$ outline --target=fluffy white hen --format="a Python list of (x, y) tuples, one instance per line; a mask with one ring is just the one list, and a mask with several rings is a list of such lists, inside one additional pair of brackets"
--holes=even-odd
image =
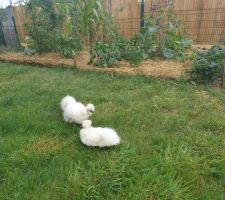
[(68, 95), (66, 96), (61, 100), (60, 105), (62, 110), (64, 111), (66, 107), (70, 104), (75, 104), (76, 102), (75, 98), (71, 96)]
[(89, 118), (93, 113), (95, 110), (95, 108), (93, 104), (89, 104), (86, 106), (81, 103), (76, 101), (73, 97), (69, 96), (67, 96), (62, 99), (60, 104), (63, 111), (64, 122), (65, 121), (71, 123), (83, 124), (82, 123), (83, 121), (89, 119)]
[(80, 132), (80, 138), (82, 143), (88, 146), (99, 147), (108, 147), (118, 145), (120, 142), (120, 138), (116, 132), (116, 131), (110, 128), (92, 127), (92, 122), (89, 120), (84, 120), (82, 124), (83, 128)]

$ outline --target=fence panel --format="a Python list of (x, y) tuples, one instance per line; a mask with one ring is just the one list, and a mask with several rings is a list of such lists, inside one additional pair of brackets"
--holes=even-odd
[[(225, 35), (225, 0), (211, 0), (213, 1), (205, 0), (173, 0), (174, 4), (173, 6), (174, 12), (177, 16), (177, 17), (183, 21), (185, 29), (189, 36), (193, 39), (195, 43), (214, 44), (212, 43), (220, 42), (224, 39)], [(129, 38), (133, 36), (140, 31), (140, 25), (141, 20), (140, 5), (141, 0), (105, 0), (106, 9), (110, 11), (112, 14), (117, 27), (121, 34)], [(26, 33), (24, 29), (24, 24), (26, 20), (25, 10), (21, 7), (14, 7), (14, 11), (15, 21), (17, 27), (17, 31), (19, 36), (20, 43), (23, 43), (25, 38)], [(152, 6), (158, 0), (145, 0), (145, 15), (151, 12)], [(159, 0), (158, 1), (160, 4), (171, 1)]]
[(1, 40), (4, 42), (1, 42), (1, 45), (3, 45), (9, 48), (13, 49), (17, 49), (20, 47), (18, 37), (15, 21), (13, 14), (13, 10), (11, 6), (9, 6), (3, 10), (3, 12), (5, 16), (2, 20), (0, 24), (1, 28)]
[(114, 20), (115, 21), (119, 31), (125, 36), (127, 37), (131, 37), (135, 35), (140, 29), (140, 4), (137, 2), (139, 1), (129, 0), (112, 0), (111, 3), (111, 7), (110, 5), (111, 10)]
[(14, 16), (15, 18), (15, 22), (17, 29), (19, 40), (21, 44), (25, 43), (26, 32), (24, 26), (27, 20), (28, 20), (25, 13), (25, 8), (24, 8), (21, 6), (15, 6), (17, 7), (13, 7)]
[(225, 0), (215, 0), (211, 1), (205, 0), (192, 0), (190, 4), (190, 0), (174, 0), (174, 11), (177, 16), (183, 21), (185, 29), (190, 36), (194, 41), (196, 43), (201, 43), (210, 44), (222, 41), (225, 35)]
[[(208, 0), (173, 0), (174, 3), (173, 8), (176, 15), (183, 21), (185, 29), (189, 36), (193, 39), (195, 43), (201, 43), (210, 44), (220, 42), (224, 39), (225, 33), (225, 0), (214, 0), (210, 1)], [(140, 3), (138, 3), (138, 0), (112, 0), (107, 3), (109, 7), (111, 1), (111, 10), (118, 28), (121, 33), (126, 37), (130, 37), (134, 35), (140, 30)], [(145, 0), (145, 14), (151, 13), (152, 5), (158, 2), (159, 8), (161, 4), (170, 1), (160, 0)], [(120, 13), (119, 8), (123, 8)]]

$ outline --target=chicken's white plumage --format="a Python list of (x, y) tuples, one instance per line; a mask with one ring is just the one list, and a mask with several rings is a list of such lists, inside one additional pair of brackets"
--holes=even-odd
[(83, 128), (80, 132), (80, 138), (82, 143), (88, 146), (99, 147), (108, 147), (118, 145), (120, 142), (120, 138), (114, 129), (108, 128), (96, 127), (92, 127), (91, 125), (91, 121), (89, 120), (85, 120), (82, 124)]
[(79, 102), (76, 102), (76, 101), (73, 97), (69, 96), (67, 96), (62, 99), (60, 104), (63, 111), (63, 117), (65, 122), (73, 123), (82, 124), (83, 121), (89, 119), (89, 118), (93, 113), (95, 110), (95, 108), (93, 104), (89, 104), (86, 106)]
[(64, 111), (64, 110), (69, 104), (73, 104), (76, 103), (75, 97), (74, 99), (72, 96), (66, 95), (68, 96), (66, 96), (61, 100), (60, 105), (62, 110)]

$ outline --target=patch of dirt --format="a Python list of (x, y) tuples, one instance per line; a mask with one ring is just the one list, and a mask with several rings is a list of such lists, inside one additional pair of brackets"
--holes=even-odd
[(210, 95), (207, 91), (202, 90), (200, 91), (195, 91), (195, 95), (203, 99), (206, 99), (208, 101), (208, 105), (217, 104), (219, 105), (219, 100), (216, 98)]
[(58, 140), (54, 138), (41, 138), (41, 137), (36, 139), (27, 145), (26, 150), (27, 153), (45, 154), (52, 152), (54, 152), (60, 149), (61, 147), (61, 146)]
[(135, 75), (140, 74), (148, 76), (165, 77), (174, 78), (178, 78), (184, 74), (186, 70), (190, 68), (190, 63), (188, 62), (183, 63), (174, 61), (162, 60), (159, 59), (143, 61), (140, 66), (136, 67), (132, 67), (128, 62), (124, 61), (119, 62), (118, 65), (111, 68), (100, 68), (87, 64), (89, 60), (89, 56), (88, 52), (83, 52), (78, 55), (73, 59), (68, 59), (64, 58), (60, 55), (55, 53), (51, 53), (43, 55), (39, 55), (27, 56), (21, 53), (9, 52), (4, 53), (0, 54), (0, 61), (9, 62), (13, 62), (17, 64), (26, 64), (43, 66), (56, 67), (61, 66), (82, 69), (80, 70), (94, 71), (114, 73), (125, 74)]
[(201, 90), (203, 91), (195, 91), (195, 94), (200, 97), (207, 98), (209, 98), (209, 93), (207, 91)]
[(206, 50), (210, 49), (213, 45), (207, 44), (209, 45), (206, 44), (204, 45), (193, 45), (193, 49), (194, 48), (198, 50)]

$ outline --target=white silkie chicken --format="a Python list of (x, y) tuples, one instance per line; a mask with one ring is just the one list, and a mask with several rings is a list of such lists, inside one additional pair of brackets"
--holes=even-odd
[(60, 105), (62, 110), (64, 111), (66, 107), (70, 104), (75, 104), (76, 102), (75, 98), (71, 96), (68, 95), (66, 96), (61, 100)]
[(116, 132), (116, 131), (110, 128), (94, 127), (90, 126), (92, 125), (92, 122), (89, 120), (84, 120), (82, 124), (83, 128), (80, 132), (80, 138), (82, 143), (88, 146), (97, 147), (108, 147), (118, 145), (120, 142), (120, 138)]
[(62, 99), (60, 104), (63, 111), (63, 115), (65, 123), (66, 122), (73, 123), (82, 124), (83, 121), (89, 119), (89, 118), (93, 113), (95, 110), (95, 108), (93, 104), (89, 104), (86, 106), (81, 103), (76, 101), (73, 97), (69, 96), (67, 96)]

